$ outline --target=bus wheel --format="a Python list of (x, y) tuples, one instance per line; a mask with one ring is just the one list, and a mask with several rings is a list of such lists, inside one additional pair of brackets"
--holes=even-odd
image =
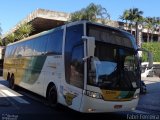
[(14, 75), (12, 74), (9, 80), (9, 86), (11, 89), (15, 89), (15, 85), (14, 83), (15, 79), (14, 81)]
[(55, 86), (54, 86), (50, 87), (50, 89), (48, 91), (47, 99), (49, 103), (49, 104), (51, 107), (55, 107), (56, 108), (58, 103), (57, 102), (57, 91)]
[(10, 73), (8, 71), (7, 80), (8, 82), (10, 79)]

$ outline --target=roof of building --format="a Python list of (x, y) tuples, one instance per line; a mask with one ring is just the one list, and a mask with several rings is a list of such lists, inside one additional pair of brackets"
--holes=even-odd
[(19, 25), (20, 25), (26, 22), (27, 23), (31, 23), (33, 25), (34, 31), (32, 34), (34, 34), (47, 30), (51, 29), (58, 26), (62, 25), (69, 19), (70, 15), (70, 14), (63, 12), (52, 11), (43, 9), (38, 9), (36, 10), (30, 14), (24, 19), (21, 21), (13, 28), (9, 31), (3, 35), (3, 39), (4, 38), (9, 34), (14, 32), (18, 29)]

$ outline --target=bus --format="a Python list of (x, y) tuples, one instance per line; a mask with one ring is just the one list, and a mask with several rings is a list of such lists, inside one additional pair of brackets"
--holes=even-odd
[(83, 20), (81, 21), (72, 22), (32, 36), (17, 42), (7, 45), (4, 60), (4, 71), (3, 73), (4, 79), (8, 80), (10, 88), (14, 89), (16, 85), (19, 86), (46, 98), (50, 104), (55, 107), (59, 104), (66, 106), (74, 110), (85, 113), (113, 112), (120, 111), (126, 111), (135, 110), (139, 99), (140, 87), (140, 64), (138, 54), (138, 49), (134, 37), (129, 33), (119, 29), (97, 23), (96, 23)]

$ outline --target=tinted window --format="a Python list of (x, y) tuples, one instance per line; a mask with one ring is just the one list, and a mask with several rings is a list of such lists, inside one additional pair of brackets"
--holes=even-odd
[(8, 56), (13, 57), (14, 57), (16, 51), (17, 45), (13, 45), (15, 46), (11, 46), (11, 48), (10, 55)]
[(51, 33), (49, 35), (47, 46), (46, 51), (47, 53), (56, 54), (62, 54), (62, 48), (63, 34), (63, 30), (56, 30)]
[(11, 50), (11, 46), (8, 46), (5, 53), (5, 57), (9, 57), (10, 55)]
[(84, 49), (83, 45), (78, 46), (74, 47), (72, 53), (72, 57), (70, 67), (71, 68), (70, 77), (69, 83), (77, 87), (82, 88), (83, 88), (84, 74), (84, 66), (83, 61), (84, 53)]
[(34, 47), (34, 41), (32, 40), (28, 40), (30, 41), (26, 41), (24, 45), (25, 47), (24, 57), (25, 56), (32, 56), (33, 55)]
[(23, 56), (25, 51), (25, 49), (24, 42), (22, 43), (18, 43), (16, 49), (14, 56), (16, 57), (21, 56)]
[(48, 35), (43, 35), (45, 36), (38, 37), (33, 40), (34, 44), (34, 55), (41, 55), (45, 53), (47, 43), (48, 37)]
[(70, 74), (71, 70), (72, 58), (72, 51), (75, 46), (79, 44), (83, 44), (82, 38), (83, 34), (83, 25), (81, 24), (73, 26), (70, 27), (67, 27), (66, 35), (65, 48), (65, 68), (66, 74), (65, 72), (66, 80), (69, 84), (70, 82)]

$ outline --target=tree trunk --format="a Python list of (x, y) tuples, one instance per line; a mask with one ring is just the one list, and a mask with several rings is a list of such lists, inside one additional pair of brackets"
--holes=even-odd
[(150, 40), (150, 36), (148, 31), (147, 36), (147, 42), (151, 41)]
[(151, 33), (151, 42), (153, 42), (153, 30)]
[(132, 30), (132, 23), (131, 26), (131, 35), (133, 31)]

